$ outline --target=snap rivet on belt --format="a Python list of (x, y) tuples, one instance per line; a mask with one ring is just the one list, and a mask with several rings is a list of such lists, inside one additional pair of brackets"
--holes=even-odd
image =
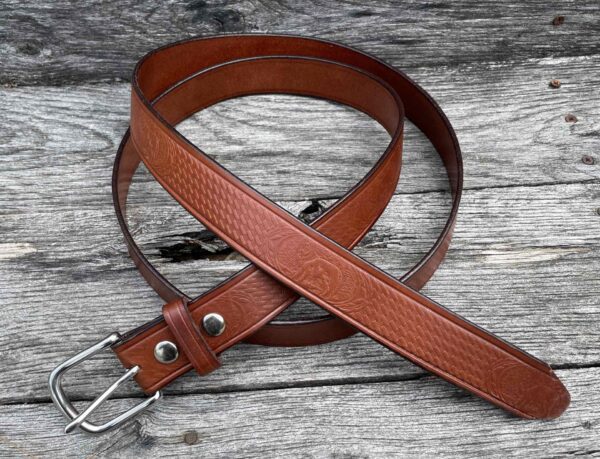
[(203, 317), (202, 322), (203, 327), (207, 334), (211, 336), (219, 336), (224, 332), (226, 325), (224, 318), (220, 314), (216, 313), (209, 313)]
[(169, 341), (162, 341), (157, 343), (154, 349), (154, 355), (157, 361), (161, 363), (166, 364), (176, 361), (179, 355), (178, 348), (173, 342)]
[[(117, 216), (129, 252), (141, 274), (164, 300), (163, 315), (123, 335), (114, 334), (57, 366), (49, 381), (52, 399), (68, 419), (68, 431), (79, 428), (89, 432), (103, 432), (132, 418), (160, 398), (160, 389), (193, 368), (202, 376), (220, 367), (218, 355), (240, 341), (273, 346), (300, 346), (326, 343), (362, 332), (391, 350), (436, 375), (516, 415), (531, 419), (556, 418), (569, 406), (569, 394), (550, 366), (460, 317), (418, 292), (436, 271), (447, 252), (458, 213), (463, 181), (462, 157), (456, 135), (446, 116), (429, 94), (398, 69), (360, 51), (328, 41), (289, 36), (252, 34), (197, 38), (165, 46), (146, 55), (135, 67), (132, 83), (130, 127), (117, 152), (113, 174), (113, 198)], [(313, 218), (298, 219), (228, 171), (176, 131), (175, 126), (194, 113), (230, 98), (270, 93), (317, 97), (350, 106), (372, 117), (389, 133), (390, 143), (369, 172), (337, 202)], [(131, 180), (142, 162), (164, 189), (197, 220), (251, 263), (243, 270), (196, 298), (187, 297), (153, 267), (132, 238), (125, 216)], [(448, 220), (432, 248), (403, 276), (395, 279), (351, 252), (377, 221), (394, 195), (400, 177), (405, 117), (432, 142), (447, 172), (452, 200)], [(81, 414), (73, 407), (61, 387), (61, 374), (105, 348), (113, 351), (127, 371)], [(132, 377), (150, 397), (101, 426), (86, 421), (87, 416), (123, 382)], [(272, 320), (303, 296), (330, 314), (291, 323)], [(591, 165), (595, 161), (590, 155), (582, 160)], [(201, 328), (214, 338), (206, 340)]]

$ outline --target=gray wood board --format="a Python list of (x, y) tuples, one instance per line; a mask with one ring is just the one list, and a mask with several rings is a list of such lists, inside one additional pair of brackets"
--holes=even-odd
[[(554, 186), (475, 190), (466, 194), (454, 242), (446, 262), (424, 291), (431, 297), (557, 366), (598, 365), (600, 358), (597, 342), (600, 337), (598, 299), (600, 291), (598, 247), (600, 235), (590, 231), (600, 219), (593, 207), (600, 197), (596, 185), (575, 184)], [(47, 399), (46, 376), (56, 362), (113, 330), (127, 330), (157, 315), (161, 302), (136, 273), (121, 244), (109, 204), (94, 211), (76, 208), (39, 210), (33, 220), (26, 213), (9, 220), (20, 227), (20, 238), (3, 243), (4, 259), (1, 272), (5, 305), (2, 342), (7, 369), (0, 376), (0, 398), (7, 402)], [(224, 368), (201, 380), (190, 374), (167, 389), (174, 392), (231, 390), (352, 380), (399, 379), (422, 372), (363, 336), (348, 341), (314, 348), (286, 349), (240, 346), (224, 354)], [(397, 276), (424, 254), (445, 220), (447, 198), (443, 193), (396, 196), (372, 232), (355, 252)], [(151, 200), (133, 216), (138, 241), (164, 274), (188, 292), (199, 293), (239, 270), (245, 263), (238, 261), (215, 261), (208, 259), (173, 263), (160, 256), (159, 248), (183, 242), (182, 233), (196, 230), (198, 225), (174, 207)], [(118, 374), (118, 363), (107, 354), (91, 366), (89, 378), (73, 378), (71, 392), (77, 398), (89, 398), (89, 379), (103, 386)], [(284, 203), (291, 211), (307, 203)], [(129, 387), (122, 394), (136, 393)]]
[[(597, 38), (599, 5), (593, 0), (505, 2), (490, 0), (472, 2), (465, 0), (452, 2), (432, 1), (410, 2), (393, 1), (371, 2), (350, 1), (336, 2), (313, 0), (304, 2), (263, 0), (223, 1), (194, 0), (161, 2), (127, 0), (118, 2), (95, 1), (73, 2), (67, 0), (34, 2), (3, 0), (0, 12), (0, 60), (3, 64), (0, 74), (0, 83), (61, 85), (67, 82), (98, 81), (129, 79), (134, 64), (144, 53), (169, 42), (193, 36), (220, 33), (247, 32), (291, 33), (337, 40), (375, 54), (403, 68), (462, 65), (482, 62), (521, 61), (534, 58), (586, 56), (600, 53), (600, 46)], [(565, 19), (561, 26), (551, 25), (556, 15), (563, 15)]]
[[(515, 64), (463, 67), (443, 72), (421, 68), (410, 73), (439, 101), (455, 128), (465, 156), (465, 188), (596, 181), (600, 176), (600, 156), (597, 152), (600, 128), (597, 78), (600, 60), (590, 58), (567, 58)], [(305, 98), (274, 96), (257, 96), (230, 101), (216, 106), (183, 123), (181, 129), (192, 141), (266, 195), (277, 200), (294, 200), (341, 196), (369, 170), (388, 143), (387, 134), (371, 119), (347, 108)], [(52, 88), (7, 88), (0, 91), (0, 102), (2, 125), (0, 151), (4, 156), (2, 188), (19, 194), (19, 202), (6, 192), (1, 196), (2, 212), (34, 199), (40, 205), (64, 204), (65, 182), (72, 185), (71, 203), (97, 207), (100, 194), (106, 200), (115, 150), (127, 127), (129, 110), (128, 84)], [(409, 125), (405, 145), (405, 166), (399, 192), (406, 193), (446, 189), (446, 178), (429, 143)], [(60, 174), (61, 180), (48, 180), (42, 189), (33, 185), (39, 177), (29, 172), (43, 167)], [(561, 89), (549, 89), (547, 82), (556, 73), (564, 79)], [(584, 154), (595, 158), (595, 164), (589, 165), (582, 162)], [(570, 113), (577, 117), (577, 123), (567, 123), (564, 117)]]
[[(114, 2), (2, 2), (0, 13), (0, 139), (0, 327), (0, 359), (0, 456), (143, 456), (278, 457), (502, 456), (599, 456), (600, 278), (600, 178), (598, 84), (598, 4), (594, 2), (336, 2)], [(573, 406), (556, 422), (523, 422), (429, 375), (363, 336), (313, 348), (277, 349), (242, 344), (223, 354), (224, 367), (203, 379), (189, 373), (167, 388), (165, 401), (127, 427), (102, 437), (62, 435), (63, 419), (50, 403), (46, 383), (49, 371), (60, 361), (114, 330), (124, 331), (156, 316), (162, 303), (134, 270), (118, 231), (110, 196), (111, 163), (129, 117), (128, 78), (136, 60), (145, 52), (169, 41), (199, 34), (236, 31), (300, 33), (338, 40), (376, 54), (400, 67), (434, 95), (455, 127), (465, 156), (465, 192), (454, 239), (446, 261), (425, 289), (428, 296), (552, 364), (573, 395)], [(315, 199), (327, 207), (365, 174), (387, 144), (387, 134), (366, 116), (327, 102), (280, 96), (260, 96), (222, 103), (184, 122), (179, 129), (206, 152), (296, 215)], [(425, 137), (408, 124), (402, 178), (390, 206), (355, 253), (398, 276), (424, 255), (445, 223), (449, 202), (443, 167)], [(240, 257), (207, 254), (177, 262), (171, 257), (197, 244), (198, 225), (142, 169), (132, 188), (130, 222), (138, 243), (163, 273), (187, 293), (200, 293), (246, 266)], [(89, 401), (121, 373), (116, 360), (107, 352), (66, 378), (69, 395), (80, 402)], [(116, 411), (140, 400), (141, 393), (132, 383), (121, 388), (111, 406)], [(283, 315), (292, 318), (318, 313), (316, 306), (302, 301)], [(565, 23), (555, 27), (550, 21), (558, 14), (565, 15)], [(559, 90), (547, 86), (552, 77), (562, 80)], [(576, 115), (577, 122), (566, 122), (566, 114)]]
[[(65, 355), (113, 329), (126, 330), (156, 315), (160, 302), (134, 271), (121, 242), (111, 207), (109, 177), (116, 142), (127, 121), (126, 103), (121, 102), (121, 110), (109, 110), (128, 95), (124, 85), (114, 87), (22, 88), (5, 90), (4, 114), (35, 135), (7, 135), (4, 176), (3, 229), (7, 236), (3, 244), (3, 294), (9, 302), (6, 330), (10, 369), (1, 376), (7, 383), (1, 397), (8, 402), (48, 399), (44, 380), (50, 368)], [(596, 274), (598, 234), (590, 229), (597, 225), (598, 186), (589, 180), (598, 169), (573, 160), (571, 172), (576, 178), (559, 176), (555, 183), (472, 188), (465, 193), (456, 236), (447, 262), (427, 288), (428, 295), (557, 365), (590, 365), (600, 361), (596, 344), (598, 335), (596, 298), (600, 289)], [(242, 176), (265, 192), (288, 198), (296, 193), (314, 196), (302, 175), (307, 163), (300, 154), (287, 162), (287, 176), (274, 191), (267, 176), (258, 184), (252, 179), (267, 170), (278, 176), (269, 166), (272, 157), (259, 154), (268, 147), (276, 149), (291, 142), (308, 155), (318, 146), (316, 140), (302, 140), (320, 119), (319, 137), (332, 151), (332, 157), (347, 157), (346, 163), (359, 165), (340, 174), (340, 167), (329, 165), (330, 186), (342, 175), (349, 182), (336, 185), (341, 190), (358, 180), (377, 156), (377, 128), (363, 117), (322, 102), (311, 102), (319, 115), (304, 126), (305, 136), (295, 136), (300, 122), (289, 105), (297, 99), (260, 96), (213, 108), (180, 128), (194, 140), (218, 151), (243, 127), (255, 144), (248, 140), (242, 147), (215, 157), (236, 171), (243, 165)], [(190, 375), (168, 389), (175, 392), (229, 390), (353, 380), (396, 379), (420, 375), (420, 371), (360, 336), (351, 343), (338, 343), (325, 348), (284, 350), (243, 346), (226, 354), (226, 367), (200, 383)], [(430, 183), (444, 176), (443, 168), (420, 134), (412, 128), (407, 148), (406, 165), (399, 190), (387, 211), (356, 253), (397, 275), (417, 261), (432, 244), (448, 212), (449, 197)], [(186, 242), (199, 225), (176, 206), (147, 174), (140, 174), (133, 189), (131, 219), (137, 240), (161, 270), (186, 291), (198, 294), (243, 267), (243, 262), (205, 259), (175, 263), (160, 255), (162, 249)], [(261, 143), (251, 124), (230, 121), (234, 116), (251, 122), (259, 108), (266, 113), (280, 113), (287, 108), (292, 129), (282, 129), (280, 119), (262, 117), (261, 131), (268, 138)], [(501, 161), (514, 178), (522, 175), (519, 151), (507, 148)], [(116, 363), (107, 356), (91, 375), (103, 384), (116, 375)], [(75, 380), (72, 394), (78, 398), (90, 398), (86, 379)], [(297, 215), (309, 202), (287, 200), (279, 202)], [(565, 171), (563, 161), (549, 158), (548, 170)], [(570, 126), (559, 120), (568, 137), (574, 135)], [(35, 109), (30, 106), (33, 92), (40, 96)], [(118, 315), (105, 313), (107, 306), (122, 310)], [(358, 135), (353, 130), (355, 121), (366, 129)], [(16, 394), (9, 388), (17, 381), (22, 389)], [(354, 142), (364, 142), (364, 148), (346, 148)], [(24, 328), (28, 330), (25, 340), (15, 339)], [(550, 141), (547, 155), (557, 155)], [(365, 150), (370, 152), (370, 161), (361, 160)], [(488, 164), (490, 170), (500, 169), (499, 165)], [(73, 331), (65, 341), (65, 329)], [(134, 393), (130, 387), (121, 396)], [(43, 177), (45, 186), (36, 186)]]
[[(43, 453), (50, 457), (214, 457), (222, 458), (237, 457), (259, 458), (272, 457), (362, 458), (367, 457), (530, 457), (600, 456), (600, 444), (598, 436), (600, 398), (597, 388), (600, 369), (565, 370), (557, 372), (572, 392), (572, 407), (559, 420), (550, 422), (528, 421), (517, 419), (435, 378), (429, 377), (409, 382), (298, 388), (245, 392), (168, 397), (151, 411), (120, 430), (98, 437), (80, 434), (62, 435), (63, 420), (50, 404), (0, 406), (2, 433), (0, 437), (0, 454), (7, 457), (36, 457)], [(113, 400), (113, 409), (122, 410), (140, 399)]]

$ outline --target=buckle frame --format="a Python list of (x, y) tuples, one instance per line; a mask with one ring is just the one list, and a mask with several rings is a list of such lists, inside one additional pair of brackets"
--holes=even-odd
[(115, 332), (57, 366), (50, 375), (48, 381), (51, 397), (54, 403), (70, 422), (65, 426), (65, 433), (70, 433), (78, 427), (86, 432), (96, 434), (108, 431), (121, 425), (139, 414), (162, 397), (162, 393), (158, 391), (140, 403), (105, 423), (100, 425), (86, 421), (87, 417), (109, 398), (112, 393), (126, 380), (134, 376), (141, 369), (138, 365), (129, 369), (118, 379), (102, 393), (82, 412), (78, 412), (64, 392), (62, 386), (62, 377), (67, 371), (96, 354), (118, 342), (122, 337)]

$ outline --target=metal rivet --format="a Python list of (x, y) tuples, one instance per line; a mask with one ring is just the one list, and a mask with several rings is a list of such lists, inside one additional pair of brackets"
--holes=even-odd
[(220, 314), (214, 313), (210, 313), (205, 315), (202, 321), (203, 326), (207, 334), (211, 336), (218, 336), (222, 334), (225, 329), (226, 324), (224, 318)]
[(179, 355), (177, 346), (173, 343), (169, 341), (161, 341), (155, 346), (154, 353), (155, 358), (160, 362), (166, 364), (174, 362), (178, 357)]

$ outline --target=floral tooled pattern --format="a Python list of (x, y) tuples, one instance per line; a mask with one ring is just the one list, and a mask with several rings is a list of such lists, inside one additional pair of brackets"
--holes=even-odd
[(143, 155), (144, 162), (152, 169), (155, 175), (159, 175), (165, 179), (169, 177), (173, 168), (173, 158), (176, 154), (175, 147), (167, 142), (159, 142), (156, 137), (149, 136), (150, 147)]
[(368, 304), (366, 300), (368, 293), (365, 283), (365, 277), (346, 264), (338, 263), (325, 251), (318, 251), (313, 243), (294, 231), (283, 231), (279, 230), (267, 239), (269, 246), (269, 253), (275, 254), (272, 263), (273, 267), (285, 275), (293, 279), (295, 283), (322, 299), (348, 313), (360, 310)]
[(504, 402), (530, 415), (540, 418), (552, 417), (563, 411), (565, 406), (569, 404), (569, 396), (558, 379), (549, 374), (541, 377), (541, 371), (512, 358), (506, 358), (492, 363), (490, 370), (490, 392)]

